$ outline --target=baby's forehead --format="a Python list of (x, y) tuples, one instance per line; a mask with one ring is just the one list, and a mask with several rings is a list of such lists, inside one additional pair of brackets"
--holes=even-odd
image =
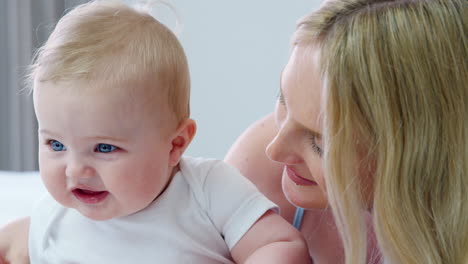
[(103, 102), (111, 100), (120, 102), (122, 105), (144, 107), (151, 107), (153, 111), (160, 111), (162, 107), (169, 107), (167, 96), (167, 89), (156, 80), (148, 81), (150, 80), (115, 80), (108, 78), (97, 78), (91, 79), (75, 78), (75, 79), (52, 81), (35, 81), (35, 93), (44, 96), (52, 96), (57, 99), (68, 96), (74, 96)]
[(135, 81), (117, 82), (99, 79), (93, 80), (74, 79), (65, 81), (56, 81), (36, 82), (35, 94), (34, 99), (36, 104), (46, 104), (53, 109), (54, 105), (53, 102), (62, 101), (64, 108), (61, 110), (66, 111), (68, 107), (85, 107), (89, 106), (96, 110), (96, 115), (116, 116), (114, 117), (138, 119), (145, 122), (170, 123), (175, 119), (175, 115), (167, 99), (162, 88), (156, 83), (151, 83)]

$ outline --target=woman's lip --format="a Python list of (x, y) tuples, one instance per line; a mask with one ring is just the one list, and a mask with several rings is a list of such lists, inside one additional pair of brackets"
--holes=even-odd
[(84, 203), (91, 204), (96, 204), (102, 202), (108, 196), (109, 192), (107, 191), (95, 191), (87, 189), (75, 188), (72, 191), (73, 195), (80, 201)]
[(294, 183), (298, 185), (309, 186), (314, 185), (318, 185), (317, 182), (307, 179), (304, 178), (300, 176), (291, 168), (287, 166), (285, 166), (286, 172), (288, 176)]

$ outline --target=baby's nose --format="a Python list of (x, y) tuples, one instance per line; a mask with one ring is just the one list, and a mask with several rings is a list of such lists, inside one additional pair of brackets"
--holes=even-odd
[(80, 159), (74, 158), (67, 165), (65, 173), (68, 178), (83, 179), (91, 178), (95, 176), (96, 173), (94, 169)]

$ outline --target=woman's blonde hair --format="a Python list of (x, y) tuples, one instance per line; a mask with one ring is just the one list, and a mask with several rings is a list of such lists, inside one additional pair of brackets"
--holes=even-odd
[(319, 10), (299, 21), (293, 44), (301, 46), (318, 46), (321, 53), (322, 82), (325, 95), (323, 99), (325, 151), (324, 157), (328, 196), (344, 241), (347, 264), (364, 263), (366, 258), (366, 228), (360, 211), (371, 210), (374, 216), (374, 226), (384, 260), (389, 263), (468, 264), (468, 146), (467, 142), (468, 108), (468, 41), (466, 36), (468, 22), (467, 1), (460, 0), (327, 0)]
[(184, 51), (176, 36), (165, 26), (150, 15), (149, 7), (140, 9), (131, 7), (118, 0), (97, 0), (78, 6), (61, 18), (48, 40), (37, 52), (30, 69), (28, 78), (29, 88), (34, 89), (34, 82), (63, 81), (82, 79), (91, 81), (102, 80), (106, 81), (110, 85), (123, 82), (142, 81), (150, 84), (147, 95), (150, 99), (167, 95), (167, 101), (179, 121), (189, 116), (190, 83), (188, 65)]

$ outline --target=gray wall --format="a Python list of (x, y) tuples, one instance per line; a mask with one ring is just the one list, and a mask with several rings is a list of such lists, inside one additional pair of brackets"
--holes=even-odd
[(186, 51), (191, 69), (192, 87), (192, 117), (198, 122), (198, 132), (193, 142), (187, 151), (187, 155), (223, 158), (232, 143), (250, 124), (273, 110), (279, 87), (279, 76), (288, 58), (290, 50), (290, 39), (298, 19), (318, 7), (321, 1), (296, 0), (292, 1), (247, 0), (229, 1), (215, 1), (173, 0), (172, 2), (179, 11), (183, 25), (183, 30), (179, 37)]
[(0, 169), (11, 170), (32, 170), (37, 168), (37, 155), (36, 124), (32, 106), (31, 97), (20, 93), (24, 85), (23, 80), (27, 66), (31, 59), (35, 47), (47, 37), (47, 31), (44, 27), (38, 27), (39, 24), (53, 23), (60, 15), (64, 9), (62, 1), (47, 1), (47, 4), (42, 4), (38, 1), (26, 0), (17, 1), (11, 0), (0, 0)]
[(77, 3), (86, 1), (68, 0), (0, 0), (0, 170), (37, 170), (37, 142), (36, 133), (37, 127), (33, 111), (31, 96), (20, 92), (24, 85), (24, 78), (27, 67), (31, 60), (34, 50), (44, 42), (51, 31), (55, 23), (67, 9)]

